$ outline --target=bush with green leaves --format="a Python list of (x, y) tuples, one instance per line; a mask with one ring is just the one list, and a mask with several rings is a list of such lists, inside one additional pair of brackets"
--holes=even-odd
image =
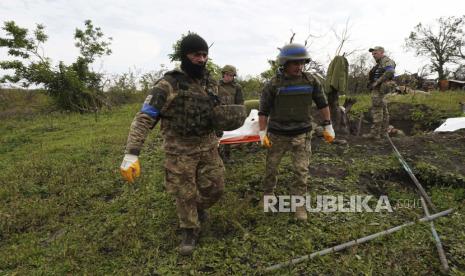
[(82, 112), (97, 111), (105, 104), (105, 98), (103, 94), (102, 75), (93, 71), (91, 65), (98, 57), (111, 54), (110, 46), (111, 38), (106, 38), (99, 27), (95, 27), (90, 20), (85, 20), (85, 30), (76, 29), (74, 34), (75, 46), (79, 48), (80, 54), (72, 65), (67, 65), (60, 61), (57, 66), (53, 66), (50, 58), (46, 57), (43, 53), (42, 45), (47, 41), (48, 37), (45, 33), (44, 25), (38, 24), (31, 36), (28, 29), (20, 27), (13, 21), (6, 21), (3, 26), (6, 36), (0, 38), (0, 47), (8, 48), (8, 55), (13, 59), (0, 61), (0, 69), (12, 71), (13, 73), (3, 75), (0, 79), (0, 83), (11, 83), (20, 84), (24, 87), (37, 86), (43, 86), (47, 92), (55, 101), (59, 109)]

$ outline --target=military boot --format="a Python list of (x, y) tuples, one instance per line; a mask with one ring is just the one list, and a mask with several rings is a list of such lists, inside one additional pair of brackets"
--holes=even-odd
[(381, 137), (381, 135), (380, 134), (373, 131), (372, 131), (367, 134), (363, 134), (362, 136), (363, 138), (372, 139), (380, 139)]
[(306, 221), (307, 219), (307, 212), (305, 206), (298, 206), (300, 207), (296, 207), (295, 216), (296, 219), (300, 221)]
[(197, 229), (188, 228), (184, 228), (182, 229), (183, 233), (183, 239), (180, 245), (179, 249), (179, 253), (184, 256), (187, 256), (192, 255), (193, 251), (194, 250), (198, 240), (198, 234), (196, 230)]
[(235, 163), (231, 156), (231, 146), (229, 145), (225, 145), (224, 151), (224, 155), (227, 163)]
[(208, 212), (206, 210), (202, 209), (197, 209), (198, 217), (198, 218), (201, 223), (203, 223), (207, 221), (209, 216), (208, 217)]
[(347, 140), (343, 139), (336, 138), (335, 140), (334, 138), (333, 144), (340, 145), (346, 145), (348, 143)]

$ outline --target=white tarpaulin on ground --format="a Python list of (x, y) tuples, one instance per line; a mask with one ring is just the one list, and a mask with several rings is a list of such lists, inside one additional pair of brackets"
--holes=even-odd
[(243, 125), (239, 128), (235, 130), (231, 131), (224, 131), (223, 135), (220, 140), (220, 144), (236, 144), (241, 143), (256, 142), (260, 141), (259, 134), (258, 114), (258, 110), (252, 109), (249, 115), (246, 119)]
[(434, 132), (451, 132), (456, 130), (465, 128), (465, 117), (459, 117), (455, 118), (449, 118), (440, 126), (436, 129), (435, 128)]

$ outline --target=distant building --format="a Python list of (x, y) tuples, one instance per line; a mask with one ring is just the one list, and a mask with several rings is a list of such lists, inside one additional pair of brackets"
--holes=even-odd
[(457, 80), (448, 80), (448, 89), (451, 90), (465, 90), (465, 81)]
[(423, 80), (422, 80), (420, 88), (421, 90), (428, 91), (435, 90), (437, 87), (437, 81), (433, 79), (425, 79)]

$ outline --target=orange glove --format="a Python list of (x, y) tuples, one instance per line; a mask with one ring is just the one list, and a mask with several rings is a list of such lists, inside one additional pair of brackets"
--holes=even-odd
[(122, 176), (124, 180), (128, 181), (129, 183), (133, 183), (136, 178), (140, 176), (140, 171), (141, 171), (140, 167), (140, 163), (138, 159), (138, 156), (130, 154), (125, 154), (123, 161), (120, 167), (120, 171)]
[(270, 140), (269, 139), (268, 135), (266, 134), (266, 130), (261, 130), (263, 131), (259, 131), (260, 140), (262, 147), (269, 148), (271, 148), (272, 144)]
[(323, 136), (326, 142), (331, 143), (334, 141), (335, 137), (335, 133), (333, 128), (331, 124), (329, 124), (324, 126)]

